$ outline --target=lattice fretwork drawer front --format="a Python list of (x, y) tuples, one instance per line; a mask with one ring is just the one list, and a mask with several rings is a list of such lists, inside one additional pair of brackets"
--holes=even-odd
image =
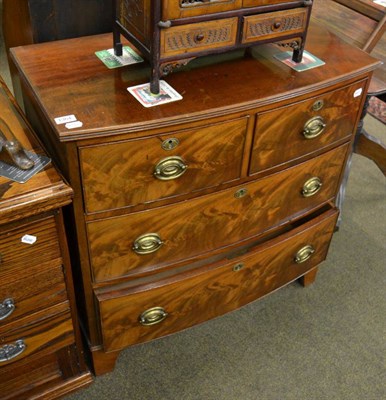
[(244, 17), (244, 24), (242, 42), (245, 43), (253, 42), (259, 39), (263, 40), (264, 39), (276, 38), (292, 34), (299, 34), (304, 31), (307, 23), (307, 8), (299, 8), (301, 9), (288, 10)]
[(164, 57), (178, 55), (182, 53), (190, 53), (232, 46), (235, 44), (237, 31), (237, 18), (222, 19), (224, 20), (211, 21), (198, 24), (189, 24), (182, 26), (176, 26), (161, 32), (161, 55)]

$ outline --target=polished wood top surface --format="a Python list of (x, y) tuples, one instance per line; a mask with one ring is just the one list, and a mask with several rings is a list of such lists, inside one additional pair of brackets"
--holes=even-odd
[[(298, 73), (272, 57), (269, 53), (280, 51), (276, 45), (255, 46), (251, 56), (242, 57), (242, 53), (204, 58), (197, 61), (200, 66), (193, 71), (179, 71), (168, 76), (164, 79), (183, 96), (183, 100), (146, 109), (127, 91), (127, 87), (149, 82), (149, 64), (138, 64), (110, 70), (95, 56), (94, 52), (112, 47), (112, 34), (107, 34), (19, 47), (12, 50), (12, 55), (17, 67), (33, 91), (43, 111), (47, 116), (57, 136), (63, 141), (76, 140), (169, 126), (177, 123), (197, 121), (205, 118), (227, 115), (231, 112), (247, 111), (262, 106), (268, 106), (274, 102), (289, 100), (297, 95), (312, 93), (329, 85), (361, 75), (377, 67), (378, 61), (358, 49), (348, 45), (322, 27), (314, 25), (309, 28), (306, 50), (325, 61), (326, 65)], [(69, 130), (63, 125), (55, 125), (54, 118), (73, 114), (83, 123), (83, 127)], [(233, 60), (220, 62), (232, 56)], [(188, 65), (191, 70), (195, 65)]]
[[(0, 176), (0, 211), (1, 223), (9, 222), (19, 218), (45, 211), (51, 208), (57, 208), (71, 202), (72, 190), (63, 180), (54, 167), (51, 162), (42, 170), (29, 179), (26, 183), (20, 183), (12, 181), (5, 177)], [(26, 150), (30, 150), (38, 154), (45, 154), (37, 140), (32, 133), (30, 128), (22, 113), (9, 92), (4, 83), (0, 77), (0, 116), (7, 124), (15, 137)]]

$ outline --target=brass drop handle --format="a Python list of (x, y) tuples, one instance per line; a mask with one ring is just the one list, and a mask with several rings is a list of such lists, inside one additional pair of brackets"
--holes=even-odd
[(310, 258), (315, 251), (314, 247), (311, 245), (307, 245), (298, 250), (298, 251), (295, 256), (294, 261), (298, 264), (304, 263), (305, 262), (310, 259)]
[(146, 310), (140, 314), (139, 319), (140, 324), (144, 325), (145, 326), (149, 326), (157, 324), (163, 321), (168, 315), (164, 308), (160, 307), (154, 307), (147, 310)]
[(15, 308), (14, 300), (11, 298), (7, 298), (1, 303), (0, 304), (0, 321), (5, 319), (9, 316), (14, 312)]
[(157, 179), (162, 180), (170, 180), (175, 179), (181, 176), (185, 173), (187, 169), (187, 165), (181, 157), (177, 156), (170, 156), (172, 157), (167, 157), (158, 162), (154, 169), (154, 175)]
[(313, 139), (319, 136), (324, 130), (326, 126), (326, 124), (324, 120), (321, 116), (317, 116), (308, 120), (305, 124), (303, 130), (303, 134), (306, 139)]
[(7, 344), (1, 347), (0, 348), (0, 363), (5, 362), (17, 357), (18, 356), (23, 353), (26, 348), (26, 346), (23, 340), (18, 340), (13, 344)]
[(140, 255), (149, 254), (155, 252), (160, 249), (160, 248), (163, 244), (164, 243), (161, 238), (157, 233), (148, 233), (138, 237), (134, 242), (132, 249), (134, 250), (134, 252)]
[(310, 197), (318, 193), (322, 186), (322, 182), (319, 177), (312, 177), (304, 183), (301, 193), (303, 197)]

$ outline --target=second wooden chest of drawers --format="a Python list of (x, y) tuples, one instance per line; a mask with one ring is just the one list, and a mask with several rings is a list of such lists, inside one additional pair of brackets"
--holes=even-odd
[[(72, 198), (72, 191), (55, 169), (51, 163), (24, 183), (17, 182), (0, 175), (0, 377), (0, 399), (55, 399), (91, 383), (91, 375), (85, 363), (76, 310), (72, 278), (62, 213), (62, 207), (69, 204)], [(45, 156), (38, 142), (2, 80), (0, 78), (0, 101), (1, 135), (12, 133), (14, 137), (6, 139), (21, 143), (24, 149), (40, 155)], [(4, 162), (4, 148), (0, 158)], [(3, 132), (5, 125), (10, 132)]]

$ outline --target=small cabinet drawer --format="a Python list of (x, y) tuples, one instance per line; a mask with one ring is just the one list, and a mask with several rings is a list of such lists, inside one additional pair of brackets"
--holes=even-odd
[(233, 10), (241, 8), (242, 0), (173, 0), (164, 0), (162, 3), (162, 16), (164, 20), (171, 19), (175, 19), (208, 14)]
[(229, 189), (176, 204), (123, 216), (87, 223), (90, 256), (94, 280), (98, 282), (133, 274), (148, 272), (167, 267), (173, 262), (182, 261), (256, 236), (330, 200), (334, 197), (348, 148), (346, 144), (304, 163), (239, 187)]
[(361, 81), (334, 91), (328, 92), (304, 101), (264, 113), (259, 114), (252, 149), (250, 168), (250, 174), (254, 174), (312, 153), (318, 151), (335, 142), (349, 137), (353, 134), (362, 101), (362, 95), (365, 90), (366, 81)]
[(255, 7), (264, 6), (282, 3), (289, 3), (292, 1), (284, 0), (242, 0), (242, 4), (244, 8), (249, 7)]
[(235, 180), (240, 177), (248, 118), (243, 118), (228, 122), (205, 126), (191, 130), (169, 132), (148, 138), (96, 146), (84, 147), (80, 149), (80, 154), (86, 209), (88, 213), (137, 205), (161, 199), (184, 194)]
[(300, 8), (289, 10), (273, 12), (244, 17), (242, 43), (251, 43), (260, 40), (275, 38), (279, 38), (283, 36), (303, 33), (307, 25), (307, 18), (308, 8)]
[(43, 356), (54, 352), (61, 348), (74, 342), (74, 335), (72, 322), (70, 312), (65, 312), (53, 318), (43, 321), (39, 321), (34, 324), (30, 325), (10, 331), (5, 331), (0, 329), (0, 373), (3, 366), (25, 359), (27, 357), (34, 358)]
[(67, 294), (62, 265), (58, 264), (53, 265), (49, 262), (28, 269), (25, 274), (15, 275), (11, 273), (3, 276), (0, 287), (0, 328), (8, 323), (16, 320), (22, 317), (63, 302), (67, 301)]
[(238, 21), (236, 17), (218, 20), (172, 27), (161, 31), (161, 40), (160, 49), (161, 57), (166, 57), (184, 54), (200, 52), (221, 48), (229, 47), (235, 45), (236, 39)]
[(5, 229), (0, 231), (0, 279), (4, 279), (5, 274), (20, 272), (22, 276), (28, 275), (30, 268), (41, 264), (48, 261), (57, 260), (61, 258), (59, 243), (54, 217), (51, 216), (44, 219), (10, 229)]
[(313, 220), (256, 248), (249, 253), (234, 259), (221, 262), (143, 285), (133, 285), (116, 291), (103, 289), (96, 290), (96, 296), (99, 303), (104, 350), (108, 352), (122, 349), (127, 346), (147, 341), (179, 331), (236, 309), (263, 296), (303, 275), (325, 259), (336, 221), (337, 211), (331, 210)]

